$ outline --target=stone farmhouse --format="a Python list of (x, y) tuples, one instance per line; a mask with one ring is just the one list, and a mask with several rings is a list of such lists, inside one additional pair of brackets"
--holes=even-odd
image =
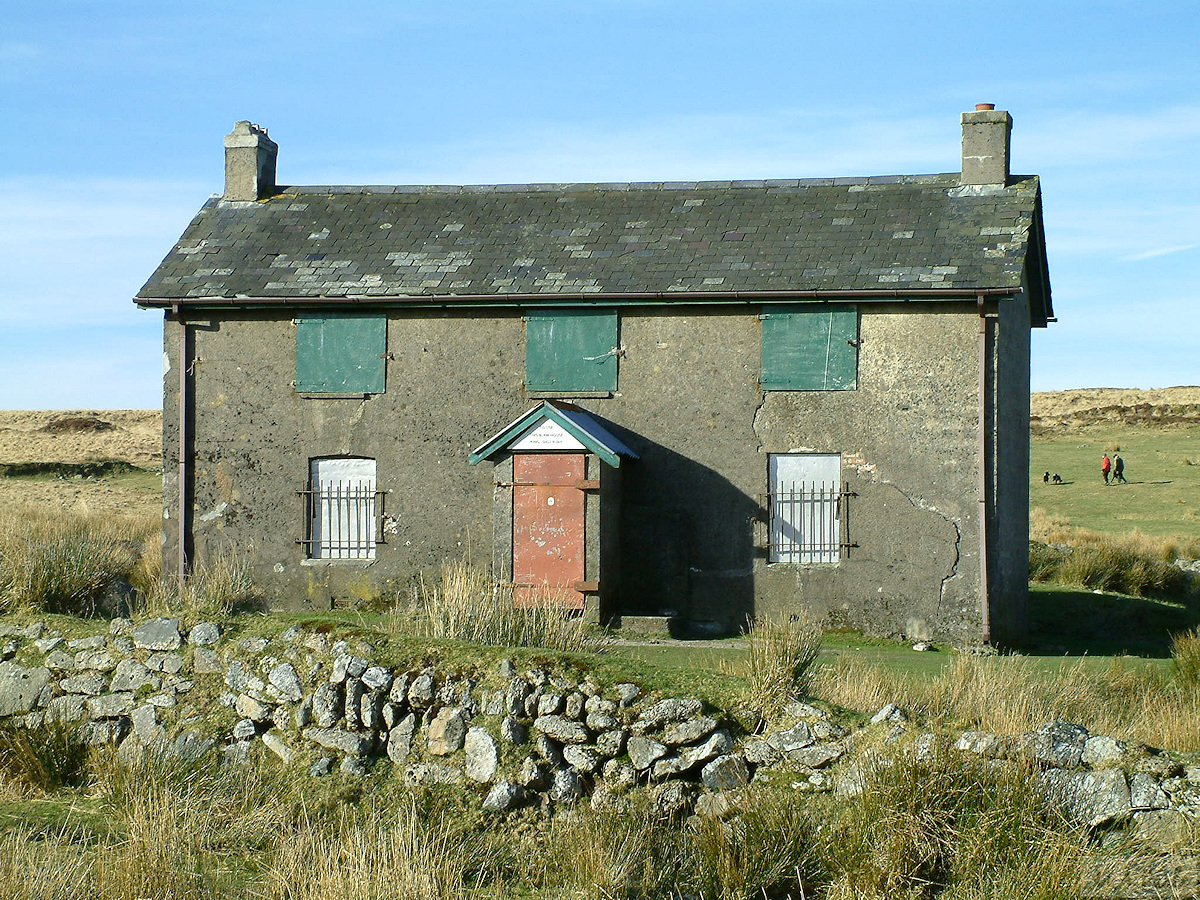
[(241, 121), (226, 138), (225, 192), (207, 201), (134, 301), (164, 315), (164, 558), (181, 573), (230, 553), (247, 559), (272, 604), (312, 609), (393, 589), (462, 557), (492, 570), (499, 602), (568, 604), (595, 618), (628, 625), (647, 615), (699, 632), (736, 628), (750, 616), (806, 613), (822, 623), (917, 639), (1009, 642), (1024, 629), (1027, 577), (1030, 329), (1053, 321), (1038, 178), (1009, 174), (1010, 115), (985, 104), (962, 115), (962, 172), (930, 175), (695, 182), (449, 186), (283, 186), (276, 183), (277, 146), (263, 128)]

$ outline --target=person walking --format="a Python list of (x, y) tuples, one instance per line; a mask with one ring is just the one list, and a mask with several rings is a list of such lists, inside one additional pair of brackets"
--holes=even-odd
[(1112, 483), (1128, 484), (1124, 474), (1124, 462), (1118, 453), (1114, 456), (1112, 472)]
[(1105, 452), (1102, 457), (1101, 465), (1101, 469), (1105, 485), (1110, 483), (1111, 460)]

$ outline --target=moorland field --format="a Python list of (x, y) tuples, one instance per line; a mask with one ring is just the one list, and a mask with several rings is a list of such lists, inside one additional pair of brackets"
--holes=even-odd
[[(35, 727), (0, 721), (0, 897), (46, 900), (269, 897), (278, 900), (383, 900), (387, 898), (690, 898), (982, 900), (1197, 896), (1200, 885), (1200, 825), (1186, 815), (1151, 840), (1127, 818), (1091, 828), (1038, 788), (1037, 770), (945, 750), (964, 729), (1014, 736), (1063, 720), (1124, 741), (1131, 759), (1160, 760), (1155, 747), (1171, 748), (1180, 792), (1200, 776), (1200, 596), (1174, 562), (1200, 557), (1200, 387), (1148, 391), (1098, 389), (1032, 395), (1031, 524), (1031, 643), (996, 655), (943, 646), (918, 654), (902, 643), (778, 623), (732, 641), (678, 642), (663, 635), (628, 643), (560, 621), (555, 637), (505, 638), (485, 581), (454, 568), (410, 598), (305, 617), (234, 612), (254, 589), (235, 569), (196, 573), (185, 586), (157, 575), (161, 417), (157, 411), (0, 412), (0, 625), (17, 635), (31, 629), (55, 641), (115, 641), (92, 602), (114, 578), (135, 588), (131, 617), (176, 616), (188, 628), (206, 620), (225, 623), (225, 654), (289, 627), (394, 650), (396, 669), (435, 665), (476, 673), (506, 654), (522, 668), (568, 665), (604, 683), (639, 682), (654, 696), (693, 696), (749, 739), (790, 701), (814, 702), (849, 733), (845, 763), (864, 787), (857, 795), (807, 789), (812, 772), (780, 770), (730, 794), (726, 811), (679, 821), (663, 816), (652, 784), (635, 787), (620, 804), (530, 805), (502, 820), (484, 812), (470, 788), (411, 784), (397, 766), (379, 765), (366, 776), (310, 776), (308, 755), (284, 764), (258, 746), (246, 766), (221, 766), (215, 753), (196, 761), (81, 744), (78, 733), (46, 719)], [(219, 673), (179, 707), (179, 722), (234, 722), (217, 697), (226, 684)], [(1104, 451), (1125, 458), (1128, 484), (1104, 486), (1098, 465)], [(30, 666), (32, 638), (0, 650)], [(870, 720), (886, 704), (897, 704), (903, 717)], [(1060, 475), (1062, 484), (1043, 484), (1042, 471)], [(930, 756), (925, 735), (942, 742)]]

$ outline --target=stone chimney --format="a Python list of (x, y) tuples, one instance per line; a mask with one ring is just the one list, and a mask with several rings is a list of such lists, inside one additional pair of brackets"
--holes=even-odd
[(1012, 119), (1006, 111), (996, 110), (993, 104), (977, 104), (974, 112), (966, 112), (961, 115), (962, 133), (962, 156), (961, 185), (1007, 185), (1010, 173), (1010, 139)]
[(225, 155), (225, 187), (223, 197), (227, 200), (259, 200), (273, 193), (276, 186), (276, 166), (278, 145), (268, 137), (267, 130), (247, 121), (239, 121), (224, 139)]

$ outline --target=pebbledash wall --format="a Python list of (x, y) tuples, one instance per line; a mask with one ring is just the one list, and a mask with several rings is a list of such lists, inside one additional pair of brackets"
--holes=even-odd
[[(978, 311), (974, 303), (861, 303), (857, 390), (816, 392), (762, 391), (760, 308), (621, 309), (619, 386), (611, 396), (575, 400), (611, 427), (641, 458), (622, 467), (620, 607), (607, 613), (677, 613), (692, 622), (728, 628), (750, 615), (807, 609), (824, 621), (917, 638), (977, 639), (980, 615), (977, 468), (979, 464)], [(291, 314), (240, 312), (189, 316), (192, 469), (193, 555), (206, 560), (223, 551), (246, 557), (274, 605), (328, 607), (331, 598), (366, 597), (422, 572), (429, 577), (445, 559), (489, 560), (493, 526), (493, 467), (468, 465), (468, 452), (538, 401), (524, 390), (524, 325), (521, 312), (477, 311), (388, 313), (386, 391), (363, 398), (307, 398), (294, 392), (295, 328)], [(850, 484), (848, 551), (839, 564), (806, 566), (767, 562), (764, 498), (770, 453), (841, 453), (843, 479)], [(374, 458), (386, 498), (385, 540), (370, 563), (306, 559), (304, 500), (310, 458), (340, 455)], [(999, 420), (984, 423), (991, 465), (1024, 473), (1028, 386), (1028, 310), (1022, 298), (991, 302), (1016, 349), (1008, 383), (994, 385)], [(166, 559), (176, 554), (178, 502), (178, 321), (167, 314), (164, 414)], [(1024, 597), (1024, 564), (1007, 558), (994, 566), (993, 615), (1019, 619)], [(996, 523), (1022, 551), (1026, 526), (1021, 476), (996, 509)], [(997, 445), (993, 435), (1010, 427), (1015, 437), (1007, 446)], [(992, 339), (987, 371), (994, 372), (1000, 340)]]

